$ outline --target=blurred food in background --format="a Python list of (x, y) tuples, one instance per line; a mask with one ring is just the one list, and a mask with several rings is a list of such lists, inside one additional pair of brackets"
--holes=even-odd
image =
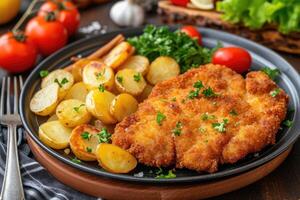
[(21, 0), (0, 0), (0, 25), (8, 22), (14, 18), (17, 14), (20, 8)]

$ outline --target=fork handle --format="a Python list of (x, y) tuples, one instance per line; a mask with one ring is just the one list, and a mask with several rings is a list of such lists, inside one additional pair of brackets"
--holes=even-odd
[(7, 138), (8, 136), (7, 147), (7, 154), (5, 172), (3, 184), (0, 199), (3, 200), (24, 200), (24, 194), (21, 176), (19, 164), (18, 154), (17, 143), (17, 126), (15, 125), (8, 125), (8, 133)]

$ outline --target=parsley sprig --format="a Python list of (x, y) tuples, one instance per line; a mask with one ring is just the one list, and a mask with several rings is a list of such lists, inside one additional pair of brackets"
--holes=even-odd
[(98, 142), (101, 143), (109, 143), (111, 142), (111, 138), (112, 134), (110, 134), (107, 130), (107, 128), (102, 128), (102, 130), (97, 134), (98, 138)]
[(78, 113), (79, 113), (80, 108), (86, 105), (84, 104), (82, 104), (76, 107), (73, 107), (74, 111)]
[(227, 119), (223, 119), (223, 122), (220, 122), (212, 123), (212, 127), (219, 132), (222, 133), (226, 131), (226, 125), (228, 124), (229, 120)]
[(278, 88), (275, 89), (270, 92), (270, 96), (275, 97), (280, 93), (280, 89)]
[(263, 67), (265, 68), (261, 69), (261, 71), (268, 75), (270, 79), (275, 80), (280, 74), (281, 73), (279, 69), (272, 69), (268, 67)]
[(157, 122), (159, 126), (161, 126), (163, 121), (166, 119), (166, 116), (162, 113), (159, 111), (157, 114), (156, 118), (156, 122)]
[(173, 173), (173, 170), (168, 170), (168, 172), (166, 175), (160, 167), (158, 172), (156, 172), (157, 176), (154, 178), (161, 179), (167, 179), (176, 178), (176, 174)]
[(176, 136), (180, 136), (182, 131), (182, 124), (179, 120), (176, 124), (175, 128), (172, 130), (172, 133)]
[(141, 73), (136, 73), (138, 74), (134, 74), (133, 79), (134, 77), (134, 81), (139, 82), (141, 79)]
[(40, 77), (43, 78), (47, 76), (48, 76), (49, 72), (46, 70), (41, 70), (39, 73)]
[(65, 76), (60, 82), (56, 77), (54, 81), (54, 82), (58, 84), (60, 88), (62, 88), (64, 84), (68, 83), (69, 82), (67, 78)]
[(90, 139), (92, 136), (92, 134), (86, 131), (81, 134), (82, 139), (89, 140), (90, 140)]

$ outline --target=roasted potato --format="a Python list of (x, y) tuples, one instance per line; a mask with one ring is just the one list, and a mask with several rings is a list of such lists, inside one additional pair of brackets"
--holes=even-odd
[(74, 79), (72, 74), (71, 73), (61, 69), (59, 69), (52, 71), (52, 72), (42, 80), (41, 87), (43, 88), (53, 83), (55, 83), (59, 85), (59, 100), (62, 100), (66, 94), (67, 92), (72, 86), (74, 82)]
[(53, 121), (47, 122), (43, 124), (39, 127), (39, 137), (42, 142), (50, 147), (54, 149), (63, 149), (69, 146), (69, 139), (72, 131), (73, 130), (64, 126), (58, 121), (56, 120), (57, 121)]
[(113, 68), (108, 67), (104, 64), (100, 62), (97, 62), (93, 61), (84, 67), (82, 75), (83, 75), (83, 81), (89, 90), (91, 90), (99, 87), (99, 85), (103, 85), (105, 88), (109, 90), (112, 89), (112, 88), (114, 84), (114, 73), (112, 69)]
[(75, 156), (81, 160), (88, 161), (94, 161), (96, 160), (96, 156), (95, 154), (97, 146), (99, 142), (97, 134), (101, 131), (93, 126), (87, 124), (83, 124), (74, 128), (71, 134), (70, 139), (70, 146)]
[(56, 110), (56, 114), (60, 122), (67, 127), (71, 128), (82, 124), (88, 123), (91, 119), (91, 115), (88, 111), (85, 105), (85, 102), (75, 99), (69, 99), (63, 101), (57, 106)]
[(103, 57), (103, 62), (108, 66), (114, 69), (115, 69), (124, 63), (129, 57), (133, 52), (133, 47), (127, 42), (122, 42), (119, 44), (110, 51), (107, 55)]
[(153, 88), (153, 86), (149, 84), (148, 83), (142, 93), (138, 96), (137, 100), (140, 102), (145, 101), (143, 100), (147, 99), (151, 92)]
[(128, 94), (124, 93), (122, 93), (114, 98), (114, 99), (111, 103), (110, 108), (110, 112), (113, 117), (119, 121), (122, 121), (124, 118), (125, 117), (133, 113), (137, 110), (138, 106), (138, 103), (136, 99), (132, 96)]
[(157, 58), (150, 64), (149, 71), (146, 77), (149, 82), (153, 85), (157, 84), (159, 82), (169, 79), (178, 75), (179, 75), (180, 71), (180, 68), (178, 64), (173, 58), (164, 56), (162, 56)]
[(89, 91), (88, 90), (86, 86), (83, 82), (77, 82), (79, 83), (75, 83), (67, 93), (65, 97), (63, 98), (66, 99), (77, 99), (82, 101), (85, 102), (86, 95), (87, 95)]
[(96, 150), (96, 156), (99, 163), (101, 167), (110, 172), (115, 173), (127, 173), (131, 171), (136, 167), (137, 163), (137, 161), (135, 157), (125, 150), (113, 144), (112, 144), (103, 143), (99, 144)]
[(72, 66), (71, 72), (74, 78), (75, 82), (83, 81), (82, 80), (82, 72), (84, 67), (92, 61), (99, 61), (99, 62), (102, 60), (98, 59), (92, 59), (84, 58), (82, 59), (81, 59), (75, 62)]
[(149, 62), (148, 58), (144, 56), (136, 55), (134, 56), (132, 56), (127, 59), (124, 64), (121, 65), (119, 69), (126, 69), (124, 68), (132, 69), (136, 71), (141, 73), (142, 75), (146, 75), (148, 71), (150, 63)]
[(54, 112), (56, 107), (58, 103), (59, 97), (59, 88), (58, 84), (54, 83), (53, 83), (49, 85), (36, 92), (30, 102), (30, 110), (36, 114), (41, 116), (45, 116), (49, 115)]
[(86, 98), (86, 106), (89, 112), (96, 118), (102, 121), (103, 123), (108, 124), (112, 124), (116, 123), (116, 119), (110, 114), (110, 105), (113, 100), (115, 97), (116, 96), (112, 93), (108, 91), (104, 90), (103, 92), (98, 90), (99, 89), (94, 89), (89, 92)]
[(47, 122), (54, 121), (58, 120), (58, 118), (56, 114), (51, 115), (48, 119)]
[(115, 77), (115, 83), (117, 90), (121, 93), (128, 93), (134, 96), (137, 96), (142, 93), (142, 92), (146, 86), (147, 83), (146, 82), (143, 77), (141, 73), (134, 71), (136, 70), (130, 69), (124, 69), (119, 71), (118, 71)]

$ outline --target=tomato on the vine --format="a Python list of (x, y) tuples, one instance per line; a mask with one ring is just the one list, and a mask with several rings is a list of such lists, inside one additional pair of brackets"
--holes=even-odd
[(172, 4), (180, 6), (182, 6), (186, 7), (187, 5), (190, 1), (191, 0), (171, 0)]
[(194, 38), (198, 40), (198, 44), (201, 45), (202, 45), (202, 37), (200, 33), (199, 32), (196, 27), (189, 25), (185, 26), (183, 26), (180, 30), (180, 31), (185, 33), (192, 38)]
[(31, 39), (32, 38), (28, 37), (21, 32), (8, 32), (0, 37), (0, 68), (2, 68), (8, 71), (13, 73), (17, 73), (25, 71), (33, 67), (36, 61), (37, 55), (37, 50), (35, 45)]
[(37, 46), (41, 54), (45, 56), (49, 55), (56, 51), (64, 46), (67, 42), (68, 37), (66, 28), (65, 28), (61, 22), (57, 21), (54, 12), (50, 12), (46, 15), (42, 17), (40, 16), (35, 17), (30, 20), (26, 26), (25, 31), (26, 34), (31, 37)]
[(46, 1), (40, 8), (38, 14), (38, 16), (42, 16), (42, 17), (46, 15), (50, 12), (54, 12), (56, 14), (57, 20), (61, 22), (66, 28), (68, 32), (68, 35), (73, 35), (77, 30), (79, 26), (80, 22), (80, 14), (78, 10), (74, 4), (72, 2), (68, 1)]
[(224, 48), (220, 48), (213, 54), (212, 61), (213, 64), (217, 64), (224, 65), (239, 73), (243, 73), (249, 71), (251, 64), (252, 60), (251, 56), (248, 51), (242, 48), (238, 47), (222, 47)]

